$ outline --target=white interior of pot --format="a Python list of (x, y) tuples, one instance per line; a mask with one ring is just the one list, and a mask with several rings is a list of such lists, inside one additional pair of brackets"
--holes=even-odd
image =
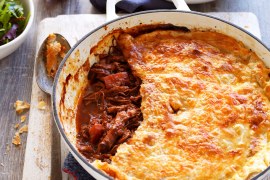
[[(174, 11), (168, 12), (161, 12), (141, 13), (136, 15), (132, 15), (110, 23), (89, 34), (81, 41), (75, 47), (68, 58), (59, 75), (56, 79), (56, 91), (53, 93), (55, 109), (61, 124), (60, 129), (64, 129), (65, 134), (70, 142), (75, 148), (76, 140), (76, 125), (75, 121), (76, 115), (76, 108), (79, 96), (82, 90), (86, 85), (87, 81), (87, 74), (89, 69), (80, 70), (81, 66), (87, 61), (89, 61), (91, 65), (96, 61), (94, 54), (90, 54), (90, 49), (98, 43), (110, 31), (121, 28), (123, 29), (142, 24), (165, 23), (170, 23), (177, 26), (185, 26), (191, 29), (195, 28), (198, 29), (209, 29), (229, 35), (242, 42), (249, 48), (255, 52), (265, 63), (269, 68), (270, 64), (270, 52), (260, 43), (255, 39), (246, 33), (233, 26), (211, 17), (204, 15), (187, 12), (178, 12)], [(107, 51), (111, 41), (109, 37), (107, 41), (100, 45), (101, 49), (98, 49), (98, 52)], [(91, 168), (87, 166), (80, 160), (86, 170), (92, 172)], [(66, 91), (65, 96), (61, 103), (63, 91)], [(79, 69), (79, 74), (76, 81), (75, 75)], [(69, 80), (67, 84), (66, 82), (67, 76)]]

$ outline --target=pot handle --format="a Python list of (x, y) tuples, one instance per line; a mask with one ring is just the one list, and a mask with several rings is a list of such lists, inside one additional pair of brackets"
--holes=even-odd
[[(107, 0), (106, 5), (106, 20), (107, 22), (115, 19), (119, 17), (121, 17), (116, 14), (116, 10), (115, 7), (118, 2), (122, 0)], [(177, 11), (178, 10), (190, 11), (190, 10), (185, 1), (186, 0), (172, 0), (172, 1), (176, 7)]]

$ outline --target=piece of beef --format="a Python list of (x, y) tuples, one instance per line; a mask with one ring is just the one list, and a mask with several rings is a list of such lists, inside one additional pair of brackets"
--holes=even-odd
[[(91, 161), (98, 159), (109, 163), (111, 155), (115, 154), (119, 145), (127, 141), (132, 135), (142, 120), (142, 114), (140, 110), (141, 97), (139, 93), (141, 82), (139, 78), (133, 75), (128, 63), (124, 57), (120, 48), (116, 45), (116, 41), (114, 38), (113, 46), (110, 47), (109, 54), (99, 54), (99, 62), (94, 64), (90, 69), (88, 76), (89, 83), (82, 97), (82, 101), (79, 102), (83, 104), (83, 109), (78, 109), (78, 113), (83, 112), (82, 116), (77, 117), (83, 117), (85, 125), (81, 125), (81, 129), (77, 136), (77, 146), (80, 152), (84, 155)], [(76, 121), (80, 123), (77, 119)]]
[(129, 77), (127, 72), (119, 72), (121, 73), (112, 74), (105, 77), (104, 78), (104, 83), (106, 88), (109, 89), (110, 89), (115, 86), (125, 86), (130, 84)]
[(113, 127), (111, 128), (103, 139), (98, 146), (98, 151), (102, 153), (110, 151), (113, 146), (116, 142), (118, 138), (122, 136), (125, 132), (123, 129), (125, 129), (125, 125), (128, 119), (132, 118), (137, 115), (140, 114), (140, 109), (135, 107), (131, 107), (126, 110), (128, 111), (122, 111), (117, 113)]
[(103, 134), (105, 129), (101, 124), (94, 124), (89, 130), (90, 137), (90, 141), (92, 144), (96, 144), (98, 141), (99, 143), (99, 141)]
[(117, 112), (126, 110), (130, 105), (121, 105), (117, 106), (112, 106), (107, 108), (108, 113), (117, 113)]

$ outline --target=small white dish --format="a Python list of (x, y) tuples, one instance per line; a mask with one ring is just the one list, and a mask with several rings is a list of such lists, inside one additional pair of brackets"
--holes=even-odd
[(13, 40), (9, 42), (6, 44), (0, 46), (0, 60), (9, 55), (13, 52), (23, 43), (27, 36), (27, 35), (29, 32), (33, 22), (34, 16), (34, 5), (33, 0), (21, 0), (22, 3), (24, 8), (24, 13), (27, 15), (30, 11), (30, 17), (28, 21), (27, 25), (22, 33), (17, 37)]

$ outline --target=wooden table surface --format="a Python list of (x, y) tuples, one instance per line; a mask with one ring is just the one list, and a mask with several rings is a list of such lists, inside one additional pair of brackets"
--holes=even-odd
[[(21, 137), (22, 145), (15, 147), (11, 142), (16, 131), (13, 126), (20, 121), (13, 108), (13, 104), (17, 99), (31, 102), (31, 92), (33, 71), (34, 63), (37, 29), (39, 22), (46, 17), (52, 17), (63, 14), (77, 14), (100, 13), (90, 5), (89, 0), (33, 0), (35, 5), (36, 14), (33, 26), (27, 39), (20, 48), (11, 55), (1, 60), (0, 61), (0, 143), (0, 179), (21, 179), (23, 168), (27, 134), (23, 134)], [(270, 0), (217, 0), (210, 3), (198, 5), (190, 5), (191, 10), (203, 12), (253, 12), (258, 18), (263, 42), (270, 48), (270, 16), (269, 12), (270, 6)]]

